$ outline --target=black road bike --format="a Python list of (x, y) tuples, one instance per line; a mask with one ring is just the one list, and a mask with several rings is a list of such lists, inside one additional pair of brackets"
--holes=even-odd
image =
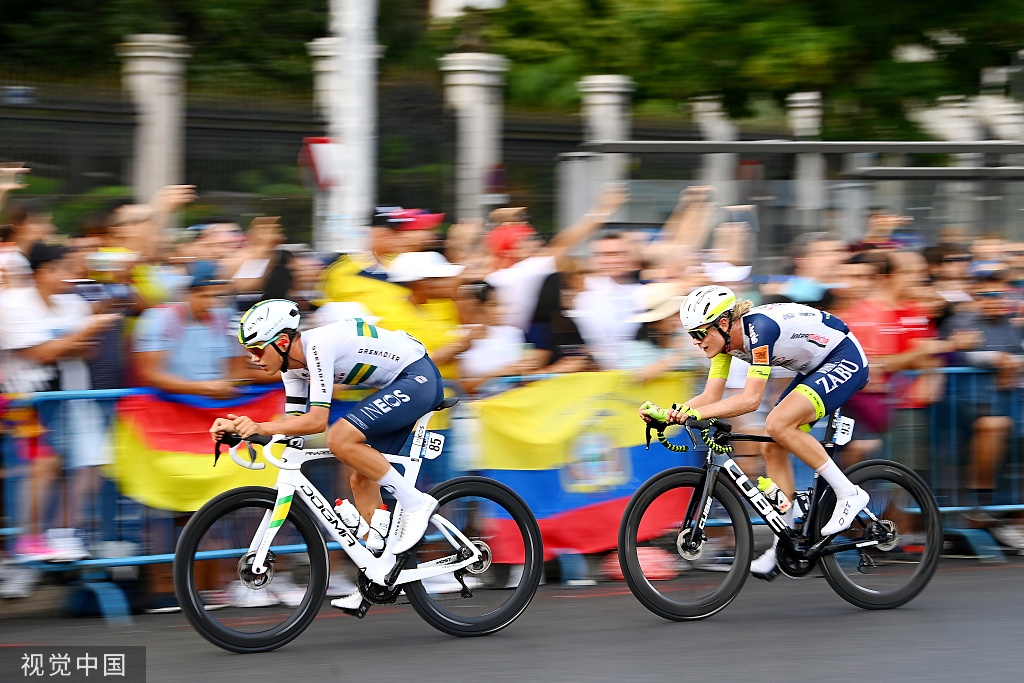
[[(891, 609), (907, 603), (924, 589), (936, 570), (942, 546), (942, 527), (937, 503), (923, 479), (904, 465), (886, 460), (866, 460), (845, 470), (850, 480), (870, 494), (870, 502), (847, 531), (822, 537), (820, 530), (834, 510), (836, 495), (817, 474), (811, 487), (796, 494), (793, 504), (798, 506), (795, 528), (789, 528), (779, 512), (730, 456), (732, 441), (773, 442), (769, 436), (733, 433), (729, 424), (720, 420), (688, 420), (682, 425), (696, 448), (695, 431), (707, 452), (703, 467), (676, 467), (657, 474), (645, 482), (626, 505), (619, 531), (618, 556), (629, 589), (646, 608), (667, 619), (680, 621), (706, 618), (723, 609), (738, 595), (747, 577), (754, 549), (752, 525), (744, 499), (779, 540), (776, 549), (779, 571), (791, 578), (807, 578), (818, 565), (832, 589), (849, 603), (865, 609)], [(836, 447), (850, 441), (854, 420), (832, 413), (822, 443), (831, 458)], [(662, 445), (678, 452), (689, 448), (669, 442), (665, 435), (666, 423), (655, 421), (648, 424), (648, 447), (653, 429)], [(665, 552), (675, 560), (670, 572), (665, 570)]]

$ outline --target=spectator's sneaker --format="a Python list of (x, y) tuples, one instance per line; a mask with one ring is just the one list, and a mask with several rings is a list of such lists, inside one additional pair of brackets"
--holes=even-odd
[(272, 595), (281, 603), (289, 607), (296, 607), (301, 603), (306, 591), (296, 585), (289, 574), (277, 574), (273, 578), (269, 586), (265, 589), (271, 591)]
[(776, 538), (772, 545), (761, 555), (752, 561), (750, 565), (750, 574), (756, 578), (767, 581), (772, 581), (778, 576), (779, 572), (777, 565), (777, 558), (776, 551), (778, 539)]
[(397, 523), (397, 529), (393, 530), (390, 536), (390, 551), (396, 555), (410, 549), (422, 539), (428, 527), (430, 518), (438, 509), (437, 499), (423, 493), (424, 503), (421, 507), (411, 511), (402, 510), (401, 514)]
[(858, 486), (855, 493), (851, 495), (837, 498), (836, 505), (830, 520), (821, 528), (821, 535), (827, 536), (839, 533), (849, 528), (858, 514), (865, 508), (870, 500), (870, 495)]
[(17, 561), (21, 562), (32, 561), (53, 561), (61, 557), (62, 553), (57, 549), (52, 547), (44, 536), (40, 534), (24, 534), (16, 540), (13, 550)]
[(1020, 526), (1003, 525), (988, 529), (995, 539), (1005, 546), (1019, 550), (1024, 550), (1024, 527)]
[(85, 545), (78, 530), (73, 528), (53, 528), (46, 531), (46, 538), (50, 546), (56, 550), (58, 555), (50, 561), (57, 562), (74, 562), (92, 557)]
[(0, 597), (9, 599), (28, 598), (33, 594), (34, 589), (40, 578), (40, 571), (34, 568), (15, 565), (11, 564), (2, 568), (2, 578), (0, 578)]

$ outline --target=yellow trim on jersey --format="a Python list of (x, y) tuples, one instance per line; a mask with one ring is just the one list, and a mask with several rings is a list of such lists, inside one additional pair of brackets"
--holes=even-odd
[(748, 377), (754, 377), (767, 380), (769, 378), (771, 370), (771, 366), (765, 365), (751, 365), (748, 371)]
[(722, 353), (717, 355), (712, 359), (712, 363), (708, 375), (708, 379), (724, 379), (728, 377), (732, 359), (731, 355)]
[(811, 402), (815, 409), (816, 419), (822, 418), (825, 414), (825, 410), (823, 402), (820, 396), (811, 388), (804, 384), (800, 384), (793, 390), (796, 392), (806, 396)]

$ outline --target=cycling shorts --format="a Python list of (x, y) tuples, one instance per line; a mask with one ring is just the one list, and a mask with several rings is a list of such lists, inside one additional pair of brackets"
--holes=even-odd
[(443, 381), (436, 366), (428, 356), (424, 356), (403, 369), (394, 381), (356, 404), (344, 417), (365, 435), (367, 443), (382, 453), (399, 454), (410, 434), (411, 428), (422, 415), (438, 407), (444, 398)]
[(832, 413), (867, 384), (869, 374), (867, 357), (853, 333), (846, 337), (829, 354), (818, 368), (806, 375), (797, 375), (788, 387), (781, 394), (779, 402), (794, 391), (805, 395), (815, 407), (817, 419)]

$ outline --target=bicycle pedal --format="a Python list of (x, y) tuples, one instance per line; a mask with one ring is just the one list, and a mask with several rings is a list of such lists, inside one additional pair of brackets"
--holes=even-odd
[(346, 608), (341, 608), (341, 612), (360, 619), (364, 617), (368, 611), (372, 603), (364, 599), (358, 608), (354, 609)]
[(758, 579), (769, 583), (775, 580), (781, 573), (777, 566), (770, 571), (766, 573), (760, 572), (751, 572), (752, 576)]

